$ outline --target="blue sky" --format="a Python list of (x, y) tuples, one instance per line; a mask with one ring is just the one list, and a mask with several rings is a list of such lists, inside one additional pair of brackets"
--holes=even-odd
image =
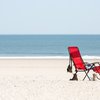
[(0, 3), (0, 34), (100, 34), (100, 0), (1, 0)]

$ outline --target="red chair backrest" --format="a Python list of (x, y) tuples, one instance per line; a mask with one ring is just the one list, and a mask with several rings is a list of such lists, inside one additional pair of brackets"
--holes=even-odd
[(69, 51), (70, 58), (73, 62), (76, 69), (85, 70), (87, 68), (85, 66), (82, 58), (79, 50), (78, 47), (74, 46), (70, 46), (72, 47), (68, 47), (68, 51)]

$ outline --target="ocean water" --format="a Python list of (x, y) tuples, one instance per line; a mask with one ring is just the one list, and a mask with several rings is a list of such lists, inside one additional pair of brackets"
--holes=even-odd
[(53, 56), (57, 57), (58, 56), (63, 57), (67, 57), (69, 55), (67, 50), (68, 46), (78, 46), (83, 57), (84, 56), (100, 56), (100, 35), (0, 35), (0, 57), (5, 57), (9, 56), (13, 57), (14, 56), (19, 57), (19, 56), (23, 57), (27, 56), (32, 57), (37, 57), (39, 56), (44, 57), (49, 56)]

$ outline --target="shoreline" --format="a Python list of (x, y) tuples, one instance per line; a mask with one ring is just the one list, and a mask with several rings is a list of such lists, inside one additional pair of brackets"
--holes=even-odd
[[(68, 61), (69, 57), (70, 56), (0, 56), (0, 59), (67, 59)], [(100, 56), (89, 56), (85, 55), (87, 56), (82, 56), (83, 60), (85, 59), (86, 60), (90, 59), (91, 60), (95, 59), (100, 60)]]
[[(58, 58), (54, 57), (53, 58), (51, 57), (47, 58), (49, 57), (0, 57), (0, 68), (63, 68), (65, 70), (69, 64), (69, 58), (65, 58), (61, 57)], [(100, 59), (84, 59), (83, 57), (83, 61), (86, 62), (91, 63), (96, 62), (100, 62)]]

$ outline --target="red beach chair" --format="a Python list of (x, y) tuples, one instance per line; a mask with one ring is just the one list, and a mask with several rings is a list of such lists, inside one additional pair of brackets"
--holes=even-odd
[(100, 76), (100, 63), (99, 62), (95, 62), (97, 63), (94, 63), (94, 67), (92, 68), (94, 72), (98, 73)]
[[(85, 78), (84, 76), (83, 80), (87, 77), (90, 81), (90, 76), (89, 78), (88, 74), (90, 70), (90, 68), (91, 70), (94, 65), (93, 63), (91, 64), (88, 63), (88, 64), (85, 63), (82, 58), (79, 50), (78, 47), (74, 46), (70, 46), (72, 47), (68, 47), (69, 55), (70, 59), (69, 60), (71, 66), (72, 66), (72, 62), (75, 67), (75, 74), (78, 72), (85, 72)], [(89, 68), (85, 67), (88, 66), (89, 66)]]
[[(95, 63), (93, 68), (92, 68), (94, 72), (99, 74), (100, 75), (100, 63), (98, 61), (95, 66)], [(99, 81), (100, 80), (100, 76), (99, 77), (95, 74), (93, 74), (93, 79), (95, 82), (96, 77)]]

